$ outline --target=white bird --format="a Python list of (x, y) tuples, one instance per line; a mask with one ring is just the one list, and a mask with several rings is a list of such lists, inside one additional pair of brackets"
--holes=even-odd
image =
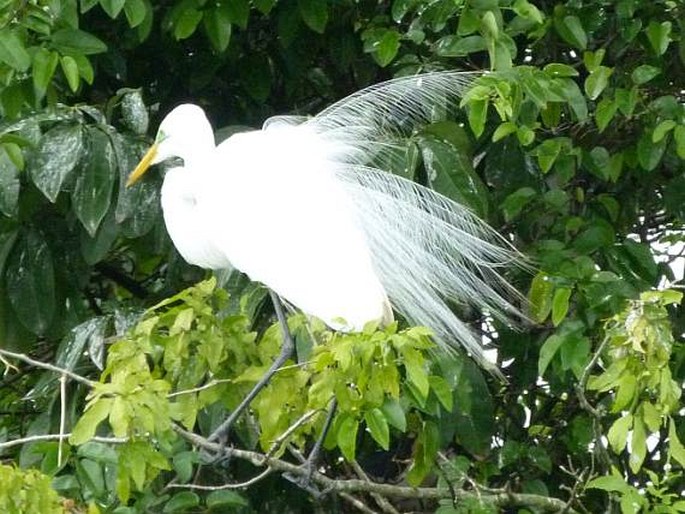
[(521, 262), (521, 256), (501, 236), (463, 206), (431, 190), (386, 171), (393, 168), (404, 146), (399, 140), (409, 129), (430, 122), (435, 109), (458, 105), (459, 97), (478, 74), (441, 72), (391, 80), (357, 92), (311, 118), (279, 117), (269, 119), (261, 130), (234, 134), (216, 147), (212, 128), (201, 107), (189, 104), (178, 106), (163, 119), (154, 144), (128, 179), (130, 185), (139, 179), (151, 165), (176, 156), (184, 163), (165, 172), (162, 190), (162, 207), (167, 230), (178, 251), (189, 263), (214, 270), (233, 266), (264, 285), (307, 314), (318, 317), (336, 330), (360, 330), (368, 321), (391, 322), (393, 308), (412, 323), (429, 326), (441, 348), (452, 349), (462, 346), (482, 365), (492, 370), (492, 365), (483, 355), (482, 342), (448, 307), (449, 300), (471, 305), (503, 321), (521, 314), (507, 298), (519, 296), (500, 274), (500, 268)]

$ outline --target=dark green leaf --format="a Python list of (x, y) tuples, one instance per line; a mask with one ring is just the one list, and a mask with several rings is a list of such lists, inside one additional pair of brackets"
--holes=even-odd
[(113, 150), (108, 137), (100, 130), (89, 127), (87, 151), (82, 159), (77, 171), (76, 181), (72, 193), (73, 208), (78, 218), (91, 236), (95, 236), (96, 232), (110, 205), (112, 189), (118, 176)]
[(637, 155), (640, 166), (646, 171), (650, 172), (656, 169), (660, 162), (664, 154), (666, 147), (666, 141), (664, 140), (657, 143), (652, 142), (652, 135), (649, 131), (645, 131), (638, 142), (637, 149)]
[(660, 23), (656, 21), (650, 21), (646, 31), (647, 33), (648, 39), (653, 49), (657, 55), (662, 55), (666, 52), (671, 40), (670, 33), (671, 35), (672, 23), (668, 21)]
[(584, 85), (587, 96), (592, 100), (597, 99), (607, 86), (609, 78), (613, 72), (613, 69), (604, 66), (600, 66), (590, 74), (585, 81)]
[(538, 374), (542, 377), (550, 363), (564, 342), (564, 338), (558, 334), (552, 334), (543, 344), (540, 350), (538, 362)]
[(298, 5), (300, 14), (306, 25), (315, 32), (322, 34), (325, 30), (328, 20), (328, 5), (327, 0), (298, 0)]
[(33, 182), (38, 188), (50, 201), (54, 203), (63, 184), (81, 157), (83, 148), (82, 129), (80, 125), (70, 124), (60, 124), (46, 132), (40, 140), (39, 144), (28, 164), (28, 168)]
[(685, 160), (685, 126), (679, 125), (674, 128), (674, 139), (675, 141), (677, 154), (679, 158)]
[(573, 46), (582, 50), (585, 50), (587, 46), (587, 35), (578, 17), (573, 15), (560, 18), (555, 18), (555, 27), (560, 36), (568, 43)]
[(200, 498), (196, 493), (189, 491), (183, 491), (173, 495), (169, 501), (165, 504), (162, 513), (187, 512), (187, 510), (197, 506), (200, 504)]
[(46, 333), (54, 318), (56, 304), (53, 260), (49, 247), (41, 234), (33, 230), (24, 233), (22, 237), (18, 240), (10, 256), (7, 264), (6, 281), (7, 292), (12, 306), (22, 324), (29, 330), (38, 335), (42, 335)]
[(87, 32), (76, 29), (62, 29), (52, 34), (51, 42), (60, 52), (70, 54), (74, 53), (88, 55), (102, 53), (107, 51), (107, 45), (95, 36)]
[(144, 0), (127, 0), (124, 6), (124, 10), (129, 26), (132, 28), (138, 27), (146, 18), (147, 11)]
[(206, 499), (206, 504), (208, 508), (212, 508), (245, 507), (249, 507), (249, 502), (237, 492), (228, 490), (218, 490), (210, 493)]
[(513, 193), (506, 197), (501, 207), (505, 217), (505, 220), (509, 222), (517, 217), (520, 213), (531, 201), (537, 194), (535, 190), (529, 187), (525, 187), (517, 190)]
[(230, 1), (221, 3), (218, 8), (222, 10), (229, 21), (231, 23), (243, 29), (247, 29), (250, 8), (250, 4), (249, 0), (232, 0)]
[(142, 93), (140, 89), (129, 89), (124, 92), (121, 99), (121, 106), (122, 120), (127, 127), (133, 132), (140, 135), (144, 135), (147, 131), (149, 123), (149, 118), (147, 110), (142, 97)]
[(229, 44), (232, 31), (231, 21), (226, 14), (224, 9), (216, 8), (205, 12), (203, 20), (205, 31), (213, 47), (217, 52), (221, 52), (225, 51)]
[(0, 147), (0, 212), (6, 216), (11, 217), (16, 217), (18, 210), (18, 204), (20, 187), (19, 176), (19, 170), (9, 155), (4, 147)]
[(530, 303), (530, 314), (534, 320), (540, 323), (544, 322), (550, 314), (552, 307), (552, 302), (554, 287), (550, 277), (547, 274), (540, 272), (533, 278), (528, 296)]
[(202, 21), (203, 13), (197, 9), (190, 7), (183, 10), (175, 21), (173, 28), (174, 37), (178, 40), (186, 39), (192, 35), (197, 28), (198, 24)]
[(381, 406), (381, 410), (388, 423), (398, 430), (402, 432), (406, 431), (406, 416), (399, 401), (391, 398), (386, 398), (383, 405)]
[(35, 94), (37, 98), (42, 98), (45, 94), (48, 86), (53, 76), (59, 61), (59, 56), (56, 52), (52, 52), (46, 49), (41, 48), (33, 55), (32, 74)]
[(487, 46), (483, 37), (479, 35), (475, 35), (464, 37), (460, 37), (453, 35), (449, 35), (440, 39), (436, 44), (435, 50), (437, 55), (444, 57), (452, 57), (465, 56), (469, 54), (486, 50)]

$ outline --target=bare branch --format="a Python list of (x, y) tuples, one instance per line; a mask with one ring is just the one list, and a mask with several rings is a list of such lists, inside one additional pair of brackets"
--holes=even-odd
[(12, 352), (2, 349), (0, 349), (0, 356), (7, 357), (22, 361), (32, 366), (52, 371), (66, 376), (91, 388), (95, 387), (98, 383), (98, 382), (90, 380), (69, 370), (47, 363), (35, 360), (24, 354)]
[(260, 481), (273, 472), (272, 468), (268, 468), (258, 475), (244, 482), (223, 484), (218, 486), (211, 486), (195, 484), (170, 484), (166, 487), (171, 488), (187, 489), (208, 491), (229, 490), (246, 488)]
[(353, 506), (362, 512), (366, 514), (379, 514), (370, 508), (360, 500), (352, 495), (348, 493), (340, 493), (339, 496), (348, 502)]
[[(62, 434), (46, 434), (29, 436), (0, 443), (0, 451), (5, 449), (24, 444), (42, 441), (60, 441), (68, 439), (71, 435), (71, 433), (66, 433)], [(103, 437), (99, 437), (95, 436), (90, 440), (93, 441), (108, 444), (122, 444), (127, 442), (129, 438)]]
[[(390, 514), (400, 514), (394, 507), (386, 498), (379, 494), (375, 493), (371, 493), (372, 498), (374, 499), (383, 512)], [(352, 461), (350, 464), (355, 473), (360, 478), (368, 482), (372, 482), (371, 481), (368, 476), (360, 465), (356, 461)]]

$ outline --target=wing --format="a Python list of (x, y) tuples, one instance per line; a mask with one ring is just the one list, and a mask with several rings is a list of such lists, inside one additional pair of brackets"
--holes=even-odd
[(206, 224), (212, 227), (213, 242), (235, 266), (255, 280), (263, 283), (305, 312), (317, 316), (333, 327), (361, 329), (367, 321), (387, 320), (390, 313), (387, 297), (373, 266), (369, 248), (363, 231), (355, 218), (354, 207), (346, 191), (335, 177), (333, 165), (305, 127), (285, 124), (271, 130), (236, 134), (217, 147), (216, 173), (214, 179), (208, 180), (200, 204), (204, 207)]

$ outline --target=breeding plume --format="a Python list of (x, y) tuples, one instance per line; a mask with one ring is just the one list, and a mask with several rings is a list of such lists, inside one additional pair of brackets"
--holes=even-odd
[(487, 367), (480, 340), (451, 310), (447, 301), (466, 303), (497, 318), (506, 319), (519, 313), (509, 300), (516, 293), (500, 274), (502, 268), (519, 262), (519, 256), (504, 239), (461, 204), (386, 170), (396, 169), (404, 148), (408, 131), (429, 123), (436, 108), (456, 107), (463, 92), (478, 75), (453, 72), (443, 72), (396, 79), (364, 89), (338, 102), (312, 118), (286, 116), (269, 119), (261, 130), (235, 134), (216, 146), (213, 131), (202, 109), (189, 103), (174, 108), (161, 123), (155, 142), (128, 181), (136, 182), (150, 165), (177, 156), (184, 164), (166, 171), (162, 191), (162, 206), (167, 229), (178, 251), (189, 263), (214, 270), (234, 266), (306, 313), (318, 317), (337, 330), (359, 330), (369, 321), (391, 322), (394, 309), (413, 324), (429, 326), (442, 348), (463, 347), (479, 362)]

